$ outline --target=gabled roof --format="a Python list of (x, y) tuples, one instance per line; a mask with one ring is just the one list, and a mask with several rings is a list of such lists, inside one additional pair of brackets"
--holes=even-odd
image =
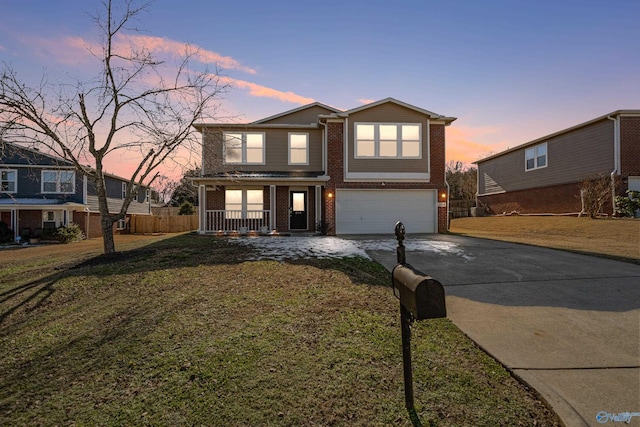
[[(51, 154), (46, 153), (34, 148), (23, 146), (9, 141), (1, 140), (0, 143), (0, 159), (3, 154), (23, 156), (26, 160), (27, 156), (37, 162), (32, 164), (38, 165), (38, 160), (45, 158), (50, 160), (56, 163), (71, 167), (75, 167), (75, 165), (70, 161)], [(3, 146), (9, 149), (8, 151), (3, 151)], [(25, 153), (24, 155), (18, 154), (21, 152)], [(24, 164), (29, 166), (29, 163)]]
[(392, 103), (426, 115), (431, 119), (436, 120), (443, 120), (447, 126), (457, 118), (453, 117), (449, 117), (432, 112), (415, 106), (398, 100), (394, 98), (390, 97), (364, 105), (339, 113), (334, 114), (338, 117), (345, 117), (351, 114), (382, 105), (388, 103)]
[(310, 104), (309, 104), (296, 108), (265, 118), (249, 123), (252, 124), (259, 124), (267, 122), (287, 115), (302, 111), (309, 108), (317, 107), (321, 107), (331, 111), (335, 113), (341, 112), (341, 110), (335, 108), (319, 102), (315, 102)]
[(628, 109), (624, 110), (617, 110), (607, 114), (605, 114), (594, 119), (579, 124), (530, 141), (524, 143), (500, 152), (491, 155), (473, 162), (471, 163), (476, 164), (499, 157), (504, 155), (545, 141), (555, 137), (578, 129), (606, 119), (610, 117), (621, 115), (640, 115), (640, 110), (631, 110)]

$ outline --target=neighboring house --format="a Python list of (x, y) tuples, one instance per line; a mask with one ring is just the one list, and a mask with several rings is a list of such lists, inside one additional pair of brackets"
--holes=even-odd
[(396, 221), (402, 221), (408, 233), (432, 233), (445, 231), (447, 227), (447, 197), (445, 177), (445, 127), (455, 120), (390, 98), (346, 111), (342, 111), (320, 103), (314, 103), (247, 124), (199, 124), (195, 126), (203, 135), (203, 166), (201, 176), (192, 180), (199, 186), (200, 233), (225, 232), (323, 232), (329, 234), (359, 234), (378, 233), (393, 234)]
[[(98, 237), (102, 235), (97, 195), (94, 185), (68, 161), (5, 141), (0, 141), (0, 221), (5, 222), (14, 232), (15, 236), (33, 234), (47, 228), (54, 228), (67, 225), (72, 222), (78, 223), (87, 237)], [(105, 175), (110, 213), (118, 213), (122, 205), (127, 180), (113, 175)], [(140, 190), (136, 199), (131, 204), (127, 214), (150, 214), (150, 204), (146, 187)], [(121, 230), (126, 229), (127, 220), (117, 222), (114, 228)]]
[[(581, 182), (596, 175), (609, 175), (616, 189), (616, 195), (624, 195), (627, 189), (640, 190), (640, 110), (618, 110), (578, 125), (535, 140), (475, 162), (478, 167), (478, 206), (484, 206), (490, 214), (510, 213), (516, 211), (523, 214), (536, 213), (578, 213), (582, 212), (581, 191)], [(613, 202), (606, 204), (606, 212), (612, 214)]]

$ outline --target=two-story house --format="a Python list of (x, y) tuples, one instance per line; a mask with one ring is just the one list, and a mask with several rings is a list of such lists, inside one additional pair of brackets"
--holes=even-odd
[[(478, 203), (487, 209), (490, 215), (516, 211), (524, 214), (533, 213), (537, 214), (548, 213), (557, 214), (582, 212), (581, 184), (584, 180), (597, 175), (608, 175), (617, 195), (624, 195), (627, 189), (640, 190), (640, 110), (618, 110), (572, 127), (534, 140), (475, 162), (478, 167)], [(613, 208), (613, 201), (605, 205), (605, 211), (611, 215)]]
[[(42, 152), (4, 141), (0, 141), (0, 220), (6, 224), (14, 231), (15, 237), (36, 234), (47, 228), (56, 228), (74, 222), (80, 225), (86, 237), (98, 237), (102, 235), (96, 190), (92, 182), (83, 174), (78, 172), (72, 162)], [(108, 174), (105, 178), (109, 208), (110, 213), (118, 213), (124, 200), (127, 179)], [(129, 207), (128, 214), (151, 214), (148, 188), (141, 187), (136, 200)], [(115, 230), (127, 230), (127, 219), (115, 224)]]
[(432, 233), (447, 230), (447, 190), (445, 176), (445, 127), (455, 120), (391, 98), (344, 111), (319, 103), (314, 103), (246, 124), (204, 123), (195, 126), (202, 134), (202, 176), (192, 179), (199, 188), (199, 233), (255, 232), (324, 232), (328, 234), (346, 234), (393, 233), (396, 221), (403, 221), (408, 233)]

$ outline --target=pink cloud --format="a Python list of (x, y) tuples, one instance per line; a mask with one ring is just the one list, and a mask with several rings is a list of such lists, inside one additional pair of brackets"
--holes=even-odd
[(186, 53), (194, 53), (196, 58), (203, 63), (212, 64), (216, 64), (224, 69), (233, 69), (245, 72), (251, 74), (256, 74), (255, 70), (249, 67), (243, 65), (238, 61), (228, 56), (224, 56), (218, 53), (196, 46), (160, 37), (137, 35), (126, 35), (118, 38), (118, 43), (127, 46), (132, 46), (138, 49), (145, 49), (155, 53), (164, 53), (172, 55), (183, 55)]
[(256, 97), (263, 97), (276, 99), (285, 102), (289, 102), (303, 105), (315, 102), (313, 98), (304, 97), (291, 92), (285, 92), (259, 85), (251, 82), (227, 77), (223, 77), (221, 80), (241, 89), (249, 90), (249, 95)]
[(375, 100), (371, 99), (366, 99), (362, 98), (357, 100), (364, 105), (369, 104), (375, 102)]

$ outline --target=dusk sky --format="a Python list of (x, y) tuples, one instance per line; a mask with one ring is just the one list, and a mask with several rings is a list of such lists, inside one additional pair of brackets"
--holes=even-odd
[[(390, 97), (440, 114), (459, 118), (447, 129), (447, 159), (469, 162), (616, 110), (640, 108), (640, 0), (590, 1), (537, 0), (533, 1), (347, 1), (340, 2), (156, 0), (140, 18), (139, 27), (144, 30), (139, 40), (163, 55), (185, 42), (202, 49), (201, 61), (219, 65), (234, 87), (223, 99), (224, 115), (237, 116), (235, 121), (252, 121), (317, 101), (342, 109), (351, 109), (368, 102)], [(86, 46), (97, 41), (95, 28), (88, 16), (101, 6), (94, 0), (19, 1), (0, 0), (0, 59), (15, 68), (26, 83), (37, 84), (43, 71), (61, 78), (66, 74), (76, 77), (92, 76)], [(126, 173), (113, 164), (108, 167), (115, 173)]]

